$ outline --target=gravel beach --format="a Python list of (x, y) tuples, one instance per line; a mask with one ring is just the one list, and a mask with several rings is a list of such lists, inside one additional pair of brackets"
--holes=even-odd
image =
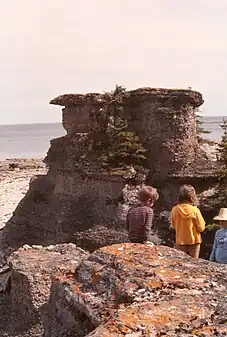
[(39, 174), (45, 174), (47, 170), (41, 159), (32, 158), (30, 159), (8, 159), (4, 161), (0, 162), (0, 230), (4, 227), (6, 222), (9, 220), (13, 212), (22, 198), (23, 198), (27, 191), (29, 186), (29, 182), (32, 176)]

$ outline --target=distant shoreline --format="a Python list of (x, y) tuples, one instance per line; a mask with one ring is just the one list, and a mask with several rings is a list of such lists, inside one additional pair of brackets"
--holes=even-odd
[[(204, 123), (211, 123), (211, 124), (215, 123), (220, 122), (224, 119), (227, 119), (227, 115), (222, 115), (218, 116), (214, 115), (205, 115), (201, 112), (199, 114)], [(61, 120), (57, 122), (41, 122), (29, 123), (19, 123), (13, 124), (9, 123), (5, 124), (0, 124), (0, 129), (1, 127), (14, 126), (21, 126), (38, 125), (51, 125), (62, 124), (62, 122)]]
[(60, 124), (60, 125), (63, 123), (59, 122), (46, 122), (48, 123), (42, 122), (38, 122), (40, 123), (26, 123), (10, 124), (0, 124), (0, 127), (15, 126), (22, 126), (37, 125), (53, 125)]
[[(23, 158), (25, 157), (20, 157), (16, 158), (8, 158), (4, 160), (0, 160), (0, 171), (9, 171), (14, 172), (12, 171), (29, 170), (40, 169), (44, 169), (47, 167), (46, 166), (43, 162), (43, 158), (39, 157)], [(1, 177), (0, 179), (1, 181)]]

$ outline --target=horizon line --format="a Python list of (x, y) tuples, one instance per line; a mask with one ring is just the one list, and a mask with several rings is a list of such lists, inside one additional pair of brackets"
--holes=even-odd
[[(62, 122), (36, 122), (32, 123), (24, 123), (8, 124), (9, 123), (5, 124), (0, 124), (0, 126), (8, 126), (25, 125), (35, 125), (52, 124), (61, 124), (62, 126)], [(222, 117), (220, 118), (224, 118), (226, 117), (227, 119), (227, 115), (217, 115), (219, 116), (213, 115), (207, 115), (207, 116), (202, 114), (202, 112), (199, 113), (200, 117), (205, 118), (218, 118)]]

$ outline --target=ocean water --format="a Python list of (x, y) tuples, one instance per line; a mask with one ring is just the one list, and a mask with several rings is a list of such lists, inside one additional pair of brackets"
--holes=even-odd
[(205, 117), (205, 115), (202, 120), (203, 122), (203, 123), (202, 127), (206, 130), (210, 131), (212, 133), (205, 135), (204, 134), (204, 138), (208, 138), (212, 140), (215, 140), (220, 141), (223, 134), (223, 131), (220, 125), (223, 121), (223, 119), (227, 119), (227, 116), (209, 116)]
[[(27, 158), (32, 157), (45, 157), (46, 154), (50, 145), (50, 140), (65, 135), (65, 131), (60, 123), (50, 123), (46, 124), (38, 124), (4, 125), (0, 125), (0, 160), (3, 160), (7, 158), (14, 158), (23, 157)], [(219, 125), (223, 119), (222, 115), (215, 117), (204, 117), (203, 120), (204, 124), (203, 127), (212, 133), (205, 137), (215, 140), (220, 140), (222, 135), (222, 130)]]
[(3, 160), (7, 158), (15, 158), (22, 157), (26, 158), (33, 157), (45, 157), (46, 154), (50, 146), (50, 140), (54, 138), (62, 137), (66, 133), (61, 124), (62, 123), (50, 123), (46, 124), (42, 124), (31, 124), (9, 125), (0, 125), (0, 160)]

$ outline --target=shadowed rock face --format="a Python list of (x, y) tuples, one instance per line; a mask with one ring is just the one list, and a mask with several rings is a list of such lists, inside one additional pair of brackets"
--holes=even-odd
[(225, 336), (227, 332), (227, 307), (226, 303), (227, 275), (227, 267), (204, 261), (191, 258), (181, 252), (167, 247), (159, 246), (152, 247), (147, 245), (131, 244), (122, 244), (102, 248), (95, 252), (87, 259), (83, 261), (77, 269), (75, 274), (59, 273), (53, 280), (50, 301), (46, 308), (48, 314), (43, 318), (45, 337), (78, 336), (95, 336), (99, 337), (120, 336)]
[[(2, 234), (1, 247), (6, 248), (10, 246), (17, 248), (26, 243), (31, 244), (53, 244), (72, 241), (75, 237), (75, 233), (80, 232), (77, 243), (83, 235), (88, 244), (87, 236), (89, 232), (80, 234), (96, 226), (105, 226), (113, 229), (112, 234), (102, 241), (104, 245), (122, 241), (125, 234), (118, 225), (117, 212), (123, 189), (127, 181), (123, 171), (117, 173), (101, 166), (97, 158), (98, 154), (90, 148), (90, 137), (92, 137), (93, 144), (104, 138), (111, 118), (109, 110), (114, 109), (111, 105), (106, 108), (112, 98), (110, 93), (102, 94), (92, 93), (87, 95), (75, 94), (63, 95), (53, 99), (50, 103), (63, 106), (63, 125), (68, 135), (51, 141), (51, 145), (45, 160), (49, 170), (46, 175), (36, 177), (31, 181), (29, 190), (16, 209), (13, 216), (8, 222)], [(127, 122), (128, 131), (135, 133), (147, 152), (147, 183), (157, 186), (160, 196), (155, 211), (157, 215), (164, 210), (170, 210), (176, 201), (180, 183), (192, 183), (202, 191), (208, 188), (213, 172), (213, 166), (210, 161), (199, 156), (194, 109), (203, 103), (203, 99), (200, 93), (190, 90), (162, 89), (142, 88), (125, 93), (122, 111), (118, 112), (120, 118)], [(91, 247), (87, 246), (90, 251), (99, 247), (94, 238)], [(161, 232), (164, 227), (157, 222), (155, 226), (157, 232)]]
[(82, 248), (88, 251), (93, 252), (101, 247), (121, 242), (121, 243), (126, 242), (128, 242), (128, 235), (127, 231), (109, 228), (104, 226), (94, 226), (94, 227), (87, 229), (89, 230), (77, 232), (72, 239), (72, 242), (76, 244), (77, 246)]

